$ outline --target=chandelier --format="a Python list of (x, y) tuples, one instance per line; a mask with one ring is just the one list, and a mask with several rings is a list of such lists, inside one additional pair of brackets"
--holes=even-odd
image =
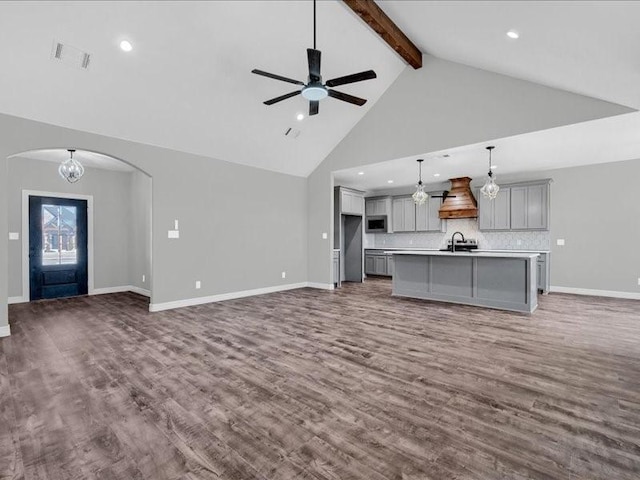
[(427, 200), (429, 196), (425, 191), (425, 187), (422, 181), (421, 176), (421, 166), (424, 159), (417, 159), (419, 166), (419, 180), (416, 186), (416, 190), (413, 194), (412, 197), (416, 205), (423, 205)]
[(489, 168), (488, 177), (484, 185), (481, 189), (482, 194), (490, 200), (496, 199), (500, 187), (496, 184), (494, 175), (491, 169), (492, 167), (492, 162), (491, 158), (492, 150), (496, 147), (492, 146), (485, 147), (489, 152)]
[(75, 183), (83, 176), (84, 172), (84, 168), (78, 161), (73, 158), (73, 155), (76, 149), (68, 149), (69, 155), (70, 153), (70, 158), (65, 161), (60, 165), (58, 170), (61, 177), (68, 181), (70, 183)]

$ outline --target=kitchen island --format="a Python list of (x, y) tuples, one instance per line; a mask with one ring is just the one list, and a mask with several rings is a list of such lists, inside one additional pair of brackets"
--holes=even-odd
[(537, 307), (537, 253), (488, 252), (402, 251), (387, 251), (394, 256), (393, 295), (398, 296), (440, 301), (487, 307), (528, 313), (532, 313)]

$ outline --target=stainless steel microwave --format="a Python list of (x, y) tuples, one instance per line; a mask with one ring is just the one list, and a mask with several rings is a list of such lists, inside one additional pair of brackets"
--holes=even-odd
[(376, 216), (367, 216), (365, 220), (365, 233), (388, 233), (388, 217), (385, 215), (378, 215)]

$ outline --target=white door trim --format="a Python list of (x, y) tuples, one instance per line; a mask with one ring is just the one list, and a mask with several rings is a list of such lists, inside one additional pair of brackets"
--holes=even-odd
[(29, 196), (35, 196), (61, 198), (79, 200), (86, 200), (88, 208), (87, 213), (87, 226), (88, 230), (87, 234), (88, 274), (88, 294), (92, 294), (94, 290), (94, 274), (93, 229), (94, 225), (93, 212), (93, 196), (80, 194), (26, 190), (22, 190), (22, 298), (23, 302), (30, 302), (30, 296), (29, 255)]

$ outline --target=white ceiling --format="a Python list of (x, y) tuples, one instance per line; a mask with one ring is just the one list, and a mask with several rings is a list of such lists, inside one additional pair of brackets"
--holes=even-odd
[[(487, 176), (489, 156), (485, 146), (494, 145), (493, 164), (497, 166), (494, 171), (499, 185), (501, 176), (512, 174), (591, 164), (640, 159), (640, 113), (632, 113), (613, 117), (485, 142), (442, 151), (334, 172), (335, 185), (348, 186), (366, 191), (384, 190), (389, 188), (416, 185), (418, 178), (417, 158), (423, 158), (423, 183), (435, 183), (462, 176), (481, 179)], [(434, 177), (434, 173), (440, 173), (440, 177)], [(387, 180), (394, 180), (391, 185)], [(451, 155), (444, 159), (445, 154)]]
[[(0, 78), (0, 112), (78, 129), (306, 177), (350, 130), (405, 68), (398, 56), (340, 1), (318, 1), (318, 48), (322, 50), (324, 79), (373, 68), (379, 79), (343, 87), (344, 91), (370, 99), (362, 108), (329, 99), (322, 102), (318, 116), (297, 122), (295, 115), (308, 109), (301, 96), (267, 108), (262, 101), (296, 89), (291, 85), (251, 74), (252, 67), (304, 80), (306, 75), (306, 48), (311, 46), (312, 2), (290, 1), (142, 2), (13, 2), (0, 2), (0, 56), (5, 60)], [(423, 51), (439, 57), (622, 104), (640, 109), (640, 31), (636, 24), (640, 14), (640, 2), (406, 1), (379, 1), (380, 5)], [(92, 53), (92, 62), (88, 71), (74, 70), (50, 60), (53, 39)], [(472, 175), (478, 160), (484, 171), (484, 149), (478, 157), (474, 155), (461, 170)], [(594, 128), (595, 141), (610, 142), (612, 133)], [(117, 47), (123, 37), (133, 42), (134, 51), (126, 54)], [(635, 117), (624, 115), (622, 131), (631, 133)], [(295, 141), (283, 135), (289, 126), (303, 131)], [(504, 32), (515, 28), (522, 36), (516, 41), (507, 39)], [(542, 164), (513, 161), (523, 168), (538, 168)], [(507, 146), (499, 148), (496, 163), (505, 151)], [(568, 163), (580, 160), (569, 152)], [(517, 152), (516, 158), (526, 158), (527, 152)], [(592, 127), (576, 135), (576, 141)]]
[[(0, 2), (0, 58), (4, 59), (0, 82), (0, 112), (72, 128), (140, 142), (302, 176), (309, 174), (350, 130), (405, 68), (405, 63), (341, 2), (317, 2), (318, 47), (322, 52), (322, 74), (327, 79), (374, 68), (379, 78), (338, 89), (370, 100), (361, 108), (329, 98), (321, 103), (319, 115), (297, 122), (296, 113), (308, 111), (308, 104), (300, 96), (267, 108), (262, 101), (293, 91), (296, 86), (251, 74), (253, 67), (305, 81), (307, 74), (306, 48), (312, 47), (312, 3), (296, 1), (134, 2)], [(87, 71), (66, 67), (50, 59), (54, 39), (91, 53), (91, 65)], [(122, 38), (130, 39), (135, 49), (128, 54), (117, 48)], [(295, 141), (283, 136), (289, 126), (302, 131)]]
[[(640, 17), (640, 1), (415, 1), (400, 1), (378, 0), (380, 6), (423, 52), (449, 60), (640, 109), (640, 29), (637, 24)], [(520, 34), (519, 40), (510, 40), (505, 33), (512, 29)]]
[[(74, 154), (74, 158), (80, 162), (85, 167), (124, 172), (131, 172), (136, 169), (121, 161), (111, 157), (97, 153), (81, 150), (77, 150)], [(25, 152), (13, 157), (15, 158), (22, 158), (59, 163), (63, 162), (69, 158), (69, 151), (62, 149), (44, 149), (35, 151)]]

